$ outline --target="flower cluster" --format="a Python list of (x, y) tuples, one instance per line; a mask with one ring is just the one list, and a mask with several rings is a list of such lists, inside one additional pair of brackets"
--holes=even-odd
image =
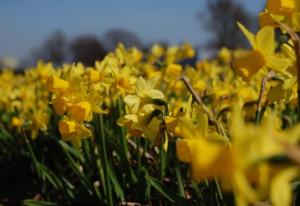
[(267, 2), (267, 6), (265, 10), (259, 14), (259, 21), (261, 26), (269, 26), (278, 27), (278, 22), (284, 23), (288, 25), (293, 29), (296, 31), (300, 31), (300, 5), (299, 1), (295, 0), (268, 0)]
[[(290, 205), (293, 197), (291, 182), (299, 178), (300, 173), (296, 158), (287, 150), (287, 145), (297, 147), (300, 140), (300, 126), (297, 118), (297, 91), (298, 85), (297, 80), (300, 55), (297, 50), (298, 46), (292, 38), (279, 42), (275, 34), (275, 28), (281, 28), (280, 35), (295, 34), (300, 31), (300, 3), (295, 0), (268, 0), (266, 10), (260, 14), (260, 30), (254, 34), (238, 22), (237, 25), (250, 43), (252, 49), (244, 50), (231, 50), (223, 47), (213, 59), (196, 61), (196, 52), (188, 42), (178, 46), (165, 47), (155, 43), (146, 53), (136, 48), (127, 49), (121, 44), (101, 61), (97, 61), (93, 67), (87, 67), (80, 63), (64, 65), (56, 68), (50, 63), (39, 62), (35, 68), (30, 68), (22, 74), (16, 74), (9, 70), (3, 70), (0, 75), (0, 96), (1, 126), (12, 133), (30, 132), (32, 140), (46, 133), (59, 134), (64, 141), (68, 141), (77, 148), (81, 148), (83, 140), (90, 137), (97, 138), (97, 115), (105, 116), (106, 124), (114, 130), (118, 125), (126, 129), (126, 138), (143, 138), (151, 145), (143, 149), (154, 149), (163, 144), (164, 152), (168, 152), (168, 145), (174, 145), (171, 158), (190, 166), (188, 177), (198, 182), (214, 180), (220, 183), (222, 190), (234, 192), (236, 205), (246, 205), (264, 201), (276, 206)], [(286, 157), (285, 161), (280, 161), (280, 157)], [(127, 156), (126, 149), (122, 155)], [(104, 134), (116, 134), (114, 132)]]

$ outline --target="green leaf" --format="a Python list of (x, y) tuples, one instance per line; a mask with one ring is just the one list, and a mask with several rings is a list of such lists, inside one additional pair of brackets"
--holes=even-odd
[(108, 171), (110, 175), (111, 183), (112, 181), (112, 186), (116, 194), (121, 201), (124, 201), (125, 200), (124, 195), (124, 193), (119, 183), (115, 173), (112, 167), (111, 163), (108, 163)]
[(64, 150), (64, 151), (69, 153), (73, 155), (75, 157), (82, 162), (84, 162), (84, 159), (81, 153), (78, 149), (76, 149), (73, 147), (72, 147), (64, 142), (64, 141), (61, 140), (59, 141), (58, 142)]
[(146, 178), (146, 176), (148, 173), (147, 169), (143, 167), (142, 166), (138, 179), (137, 186), (137, 190), (139, 194), (136, 197), (136, 199), (140, 202), (146, 202), (150, 200), (151, 196), (150, 192), (151, 190), (150, 184), (149, 183)]
[[(92, 187), (88, 179), (85, 175), (80, 169), (81, 165), (76, 162), (70, 154), (69, 152), (73, 150), (68, 150), (68, 147), (64, 146), (67, 145), (61, 141), (60, 144), (62, 146), (63, 152), (64, 152), (69, 163), (74, 173), (79, 177), (82, 184), (86, 188), (90, 195), (91, 193), (92, 195), (92, 191), (91, 189)], [(73, 149), (71, 148), (69, 147), (69, 149)]]
[(26, 206), (55, 206), (58, 204), (51, 202), (43, 201), (28, 199), (27, 199), (23, 201), (23, 205)]
[(145, 176), (145, 177), (151, 186), (154, 188), (162, 195), (167, 199), (173, 203), (175, 203), (176, 196), (175, 198), (174, 195), (165, 188), (164, 187), (161, 182), (160, 182), (156, 179), (152, 177), (151, 177), (148, 175)]

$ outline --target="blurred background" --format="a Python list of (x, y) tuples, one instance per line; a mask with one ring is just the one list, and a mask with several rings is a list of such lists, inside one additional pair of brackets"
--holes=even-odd
[(256, 20), (258, 12), (264, 8), (265, 0), (153, 0), (149, 1), (133, 0), (122, 1), (118, 0), (23, 0), (0, 0), (0, 68), (10, 67), (19, 70), (35, 65), (38, 60), (52, 61), (56, 65), (60, 65), (64, 62), (73, 62), (80, 61), (87, 65), (94, 65), (95, 60), (102, 59), (106, 53), (114, 49), (118, 43), (122, 43), (127, 47), (136, 47), (146, 52), (155, 42), (167, 46), (171, 46), (185, 42), (189, 42), (197, 50), (197, 58), (212, 58), (220, 48), (225, 46), (231, 49), (242, 47), (247, 47), (247, 42), (238, 29), (235, 22), (240, 21), (251, 30), (257, 29)]

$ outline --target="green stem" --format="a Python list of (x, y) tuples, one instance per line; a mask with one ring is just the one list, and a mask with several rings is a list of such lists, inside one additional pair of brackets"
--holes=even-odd
[[(300, 87), (299, 85), (298, 87), (297, 93), (298, 99), (298, 104), (297, 107), (298, 105), (297, 110), (297, 121), (300, 122)], [(298, 84), (298, 86), (300, 82), (300, 79)]]
[[(128, 148), (126, 140), (124, 128), (118, 126), (119, 130), (119, 132), (120, 142), (122, 146), (121, 157), (124, 169), (125, 167), (126, 169), (126, 173), (130, 178), (131, 182), (135, 182), (137, 181), (137, 177), (136, 177), (129, 161)], [(122, 103), (121, 99), (119, 98), (117, 103), (118, 109), (118, 118), (122, 116), (123, 116), (123, 112)], [(138, 171), (140, 171), (140, 166), (139, 169)], [(138, 154), (139, 156), (139, 153)]]
[(141, 141), (139, 137), (138, 136), (136, 140), (137, 144), (137, 151), (138, 165), (138, 176), (140, 176), (141, 168), (141, 160), (140, 147)]
[(220, 186), (218, 179), (215, 177), (214, 179), (216, 186), (218, 195), (222, 203), (223, 201), (224, 203), (223, 198), (223, 197)]
[(185, 193), (183, 182), (180, 169), (180, 166), (177, 158), (176, 157), (175, 164), (175, 170), (176, 178), (177, 182), (178, 190), (180, 197), (186, 198)]
[(261, 110), (256, 110), (255, 121), (256, 124), (259, 124), (260, 122)]
[[(96, 159), (96, 164), (100, 180), (101, 183), (106, 183), (105, 182), (105, 178), (103, 172), (104, 174), (103, 169), (101, 165), (101, 158), (99, 154), (99, 150), (97, 145), (96, 144), (94, 151), (94, 152)], [(103, 186), (104, 190), (104, 194), (105, 196), (107, 195), (106, 192), (106, 187), (105, 187), (106, 185), (104, 184)]]
[(160, 158), (160, 180), (162, 181), (165, 175), (166, 161), (166, 154), (163, 148), (163, 144), (160, 144), (159, 156)]
[(192, 186), (198, 199), (200, 200), (199, 205), (201, 206), (205, 206), (204, 199), (202, 193), (202, 192), (199, 188), (196, 182), (192, 180), (191, 183)]
[(39, 176), (41, 176), (41, 173), (39, 167), (39, 163), (34, 152), (30, 142), (26, 135), (25, 130), (24, 132), (24, 128), (22, 128), (22, 134), (25, 139), (26, 144), (30, 154), (32, 160), (37, 173), (38, 173)]
[[(113, 206), (112, 194), (111, 189), (110, 181), (109, 168), (107, 156), (106, 143), (106, 141), (104, 133), (104, 129), (103, 116), (101, 115), (97, 115), (97, 127), (99, 128), (98, 130), (100, 133), (100, 138), (96, 138), (96, 140), (98, 139), (100, 147), (98, 150), (100, 150), (101, 153), (104, 176), (105, 191), (107, 202), (109, 206)], [(98, 147), (98, 144), (97, 145)]]

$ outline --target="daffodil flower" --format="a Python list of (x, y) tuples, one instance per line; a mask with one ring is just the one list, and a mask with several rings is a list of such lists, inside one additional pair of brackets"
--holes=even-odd
[(261, 69), (270, 69), (281, 73), (287, 76), (292, 76), (285, 70), (293, 63), (287, 58), (281, 57), (275, 53), (275, 37), (274, 28), (270, 27), (264, 27), (255, 35), (248, 31), (242, 24), (238, 23), (239, 27), (246, 37), (253, 49), (247, 53), (235, 58), (233, 62), (233, 65), (239, 75), (245, 80), (249, 81), (251, 77), (255, 74)]
[[(234, 169), (231, 175), (231, 182), (236, 198), (237, 202), (241, 205), (254, 202), (263, 199), (266, 195), (270, 196), (272, 205), (290, 205), (292, 193), (290, 185), (290, 181), (295, 177), (299, 175), (299, 170), (292, 167), (283, 166), (277, 167), (266, 161), (267, 159), (284, 153), (284, 149), (281, 144), (281, 141), (287, 141), (294, 144), (298, 141), (300, 129), (299, 125), (284, 132), (280, 131), (280, 122), (274, 113), (270, 113), (266, 119), (258, 126), (250, 123), (245, 124), (240, 111), (236, 106), (232, 116), (231, 129), (233, 160)], [(282, 190), (277, 188), (282, 186)]]
[(278, 27), (278, 22), (283, 23), (287, 25), (296, 31), (300, 31), (300, 4), (298, 0), (268, 0), (266, 10), (260, 13), (260, 25), (261, 27), (268, 26)]
[(131, 108), (131, 113), (135, 113), (146, 104), (153, 104), (154, 99), (158, 99), (163, 100), (164, 98), (164, 94), (160, 91), (156, 89), (155, 88), (156, 85), (159, 79), (158, 78), (154, 78), (150, 80), (146, 81), (141, 77), (139, 77), (136, 83), (136, 94), (134, 95), (127, 95), (124, 99), (125, 103)]
[(211, 178), (215, 176), (222, 176), (230, 173), (231, 165), (231, 160), (230, 149), (228, 144), (225, 139), (217, 135), (213, 134), (208, 134), (208, 120), (206, 114), (201, 114), (199, 123), (196, 125), (193, 124), (191, 120), (184, 118), (179, 119), (180, 135), (184, 139), (179, 139), (176, 144), (176, 149), (179, 160), (186, 162), (191, 164), (191, 174), (193, 178), (198, 181), (202, 181), (207, 178)]
[(66, 81), (53, 75), (51, 75), (48, 79), (46, 85), (49, 91), (52, 92), (57, 92), (59, 93), (64, 92), (68, 89), (69, 85), (70, 84)]
[(296, 0), (268, 0), (267, 3), (267, 10), (274, 14), (283, 15), (291, 15), (294, 10), (295, 10), (296, 6)]
[[(153, 142), (154, 142), (159, 132), (159, 126), (162, 120), (159, 119), (156, 114), (156, 111), (160, 111), (159, 110), (155, 110), (155, 106), (152, 104), (148, 104), (143, 106), (137, 113), (132, 114), (128, 114), (118, 120), (118, 125), (122, 126), (126, 126), (128, 130), (128, 134), (135, 137), (143, 136)], [(157, 113), (160, 114), (161, 112)]]
[(59, 121), (59, 131), (64, 141), (71, 141), (72, 144), (76, 147), (81, 147), (81, 143), (82, 139), (87, 138), (92, 136), (92, 133), (90, 129), (86, 128), (83, 124), (76, 121), (65, 118)]

